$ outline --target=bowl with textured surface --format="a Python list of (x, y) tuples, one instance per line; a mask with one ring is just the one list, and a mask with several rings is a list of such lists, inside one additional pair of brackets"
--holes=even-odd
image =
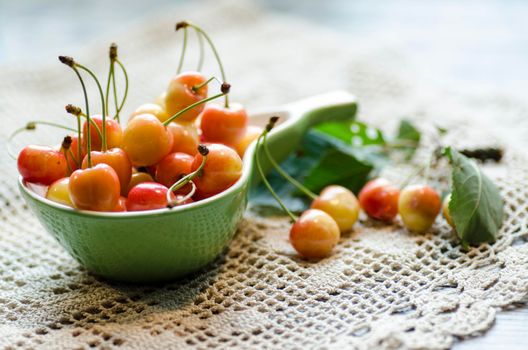
[[(48, 200), (19, 178), (19, 187), (23, 197), (42, 225), (76, 260), (94, 274), (116, 281), (139, 283), (152, 283), (173, 280), (200, 269), (215, 259), (229, 244), (242, 218), (247, 205), (250, 186), (259, 178), (254, 168), (255, 141), (248, 148), (243, 160), (243, 171), (239, 180), (225, 191), (203, 200), (179, 207), (139, 212), (109, 213), (78, 210)], [(250, 115), (250, 124), (264, 126), (271, 115), (279, 116), (279, 123), (268, 137), (268, 144), (273, 155), (279, 161), (285, 159), (297, 146), (305, 132), (312, 126), (320, 122), (353, 118), (357, 109), (355, 97), (345, 92), (331, 92), (279, 107), (263, 110)], [(264, 170), (269, 169), (269, 163), (263, 162)]]

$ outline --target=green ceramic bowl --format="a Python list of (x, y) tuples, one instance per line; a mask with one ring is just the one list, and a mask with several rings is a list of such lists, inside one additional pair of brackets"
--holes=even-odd
[[(248, 149), (243, 161), (243, 173), (238, 182), (224, 192), (201, 201), (180, 207), (141, 212), (109, 213), (76, 210), (45, 199), (30, 186), (20, 180), (19, 185), (21, 193), (46, 230), (81, 264), (93, 273), (111, 280), (138, 283), (152, 283), (176, 279), (201, 268), (216, 258), (229, 243), (234, 234), (246, 208), (249, 188), (258, 176), (254, 168), (255, 142)], [(270, 133), (269, 140), (270, 149), (278, 160), (282, 160), (295, 149), (305, 131), (313, 125), (323, 121), (353, 118), (357, 108), (354, 97), (344, 92), (333, 92), (304, 100), (278, 108), (266, 110), (252, 115), (250, 123), (263, 126), (271, 115), (280, 116), (280, 124)]]

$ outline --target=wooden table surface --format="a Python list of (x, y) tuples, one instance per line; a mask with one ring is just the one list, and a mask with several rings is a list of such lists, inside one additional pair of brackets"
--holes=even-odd
[[(375, 1), (361, 0), (357, 1), (335, 0), (322, 1), (306, 0), (302, 2), (293, 0), (258, 0), (258, 5), (270, 11), (303, 17), (351, 36), (362, 35), (377, 40), (387, 40), (406, 51), (416, 64), (417, 70), (439, 82), (486, 89), (499, 89), (503, 92), (514, 95), (525, 94), (528, 77), (528, 2), (495, 0), (481, 1), (458, 1), (454, 0), (423, 2), (409, 0), (391, 1), (385, 0)], [(162, 7), (174, 5), (174, 1), (162, 0), (155, 2), (122, 0), (111, 2), (100, 0), (73, 2), (61, 0), (46, 4), (35, 1), (14, 1), (0, 0), (0, 66), (20, 61), (45, 63), (54, 58), (57, 49), (80, 47), (85, 42), (118, 25), (125, 26)], [(520, 305), (515, 310), (499, 312), (494, 327), (483, 336), (457, 343), (454, 348), (460, 350), (483, 349), (528, 349), (528, 305)], [(30, 26), (46, 27), (56, 33), (52, 42), (42, 42), (32, 31), (22, 30)], [(108, 15), (98, 17), (98, 25), (93, 27), (92, 18), (104, 12)], [(87, 16), (70, 16), (81, 12)], [(74, 26), (66, 21), (76, 21)], [(76, 29), (67, 31), (63, 28)]]

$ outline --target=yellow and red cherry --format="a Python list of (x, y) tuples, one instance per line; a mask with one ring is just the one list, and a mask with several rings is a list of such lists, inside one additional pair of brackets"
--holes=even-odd
[(254, 141), (262, 134), (263, 130), (263, 128), (256, 126), (250, 126), (252, 125), (248, 126), (243, 136), (235, 143), (234, 148), (242, 159), (249, 145)]
[[(174, 115), (185, 108), (207, 97), (208, 89), (206, 82), (207, 80), (200, 72), (183, 72), (174, 77), (171, 81), (166, 92), (165, 101), (164, 99), (165, 110), (169, 116)], [(195, 108), (189, 110), (182, 114), (179, 120), (190, 122), (194, 121), (203, 110), (205, 105), (200, 105)]]
[(425, 185), (410, 185), (401, 190), (398, 202), (398, 211), (405, 226), (411, 231), (419, 233), (423, 233), (430, 229), (441, 209), (442, 203), (437, 191), (430, 187)]
[(330, 255), (333, 249), (338, 242), (340, 237), (340, 230), (338, 225), (332, 217), (323, 211), (316, 209), (309, 209), (300, 216), (291, 227), (289, 239), (292, 245), (301, 257), (312, 259), (319, 259), (324, 258)]
[(113, 212), (127, 212), (126, 203), (127, 198), (122, 196), (120, 196), (118, 200), (118, 202), (116, 206), (112, 211)]
[(24, 181), (44, 185), (49, 185), (55, 181), (68, 175), (68, 163), (63, 153), (50, 147), (44, 146), (29, 145), (23, 148), (18, 157), (17, 162), (18, 170)]
[[(132, 172), (132, 166), (130, 161), (126, 153), (122, 149), (118, 148), (113, 148), (103, 152), (99, 151), (91, 151), (91, 160), (93, 165), (104, 163), (112, 167), (116, 173), (119, 179), (120, 185), (120, 193), (124, 195), (127, 193), (129, 183), (131, 178)], [(88, 161), (86, 156), (82, 163), (82, 169), (88, 168)]]
[[(123, 139), (123, 132), (121, 127), (117, 121), (106, 117), (106, 137), (107, 149), (109, 149), (117, 147), (121, 147)], [(100, 116), (90, 116), (91, 122), (90, 128), (91, 146), (91, 150), (95, 150), (98, 151), (102, 150), (102, 140), (99, 131), (102, 132), (103, 128), (102, 117)], [(83, 135), (82, 139), (83, 143), (83, 151), (87, 153), (87, 132), (88, 134), (87, 122), (85, 122), (83, 126)], [(93, 124), (97, 125), (98, 130)]]
[(311, 207), (313, 209), (318, 209), (327, 213), (335, 220), (341, 232), (345, 232), (351, 230), (353, 225), (357, 221), (359, 213), (359, 203), (355, 195), (351, 191), (344, 187), (336, 185), (330, 185), (323, 189), (317, 198), (312, 202)]
[(138, 107), (131, 115), (129, 119), (129, 121), (133, 119), (135, 117), (142, 114), (151, 114), (158, 118), (161, 122), (163, 122), (168, 119), (170, 115), (159, 105), (154, 103), (147, 103)]
[(239, 104), (231, 104), (229, 107), (217, 105), (207, 105), (201, 115), (200, 127), (205, 142), (216, 143), (220, 143), (232, 146), (236, 145), (243, 136), (246, 131), (248, 120), (247, 112), (243, 106)]
[[(132, 188), (128, 194), (126, 202), (126, 207), (128, 211), (140, 211), (166, 208), (168, 204), (167, 197), (168, 188), (161, 184), (154, 182), (143, 182)], [(172, 200), (176, 199), (175, 195), (171, 194)]]
[(443, 216), (446, 221), (452, 228), (456, 228), (454, 222), (450, 213), (449, 205), (451, 198), (451, 194), (449, 194), (444, 198), (443, 202), (442, 207)]
[[(222, 144), (208, 144), (207, 147), (209, 152), (207, 156), (207, 160), (204, 165), (200, 175), (193, 179), (197, 188), (197, 194), (199, 198), (206, 198), (212, 196), (225, 190), (234, 184), (240, 177), (242, 173), (242, 161), (239, 155), (231, 148)], [(195, 155), (191, 170), (194, 171), (198, 169), (202, 163), (203, 157), (200, 153)]]
[(112, 211), (118, 204), (120, 196), (120, 185), (118, 176), (112, 167), (103, 163), (101, 163), (89, 168), (76, 170), (71, 174), (69, 184), (70, 198), (75, 207), (82, 210), (105, 211)]
[(146, 182), (154, 182), (154, 180), (152, 176), (148, 173), (144, 172), (135, 172), (133, 173), (132, 173), (130, 181), (127, 190), (127, 194), (132, 188), (141, 183)]
[(172, 122), (167, 125), (167, 129), (172, 133), (173, 139), (173, 144), (171, 152), (180, 152), (188, 154), (194, 156), (197, 152), (197, 148), (199, 144), (199, 137), (197, 128), (191, 123), (182, 123)]
[(74, 206), (70, 198), (69, 185), (69, 177), (65, 177), (60, 179), (59, 179), (52, 183), (48, 188), (45, 197), (50, 200), (70, 207)]
[[(191, 173), (191, 169), (194, 159), (194, 157), (185, 153), (175, 152), (176, 153), (171, 153), (163, 158), (156, 166), (156, 173), (155, 177), (157, 181), (167, 187), (170, 187), (184, 176)], [(188, 193), (190, 189), (188, 186), (185, 186), (176, 193)]]
[(123, 136), (122, 148), (128, 155), (133, 166), (150, 166), (156, 164), (172, 150), (173, 142), (172, 134), (167, 129), (154, 115), (148, 114), (143, 114), (135, 117), (130, 121), (125, 129)]
[(398, 213), (398, 205), (399, 189), (393, 185), (387, 180), (383, 178), (378, 178), (368, 182), (359, 193), (359, 199), (360, 205), (369, 217), (378, 220), (389, 222), (393, 220)]

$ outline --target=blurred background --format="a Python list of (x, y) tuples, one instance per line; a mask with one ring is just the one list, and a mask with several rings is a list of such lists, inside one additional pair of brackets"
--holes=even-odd
[[(455, 0), (433, 1), (403, 0), (396, 1), (340, 0), (253, 0), (254, 6), (263, 12), (289, 15), (302, 18), (331, 30), (339, 32), (352, 40), (359, 37), (374, 43), (382, 42), (407, 53), (418, 73), (435, 81), (454, 83), (471, 89), (500, 90), (507, 94), (524, 96), (528, 79), (528, 2), (521, 0)], [(74, 51), (101, 36), (125, 28), (131, 28), (149, 19), (155, 21), (157, 13), (175, 11), (186, 0), (160, 0), (156, 1), (126, 0), (109, 1), (105, 0), (76, 1), (66, 0), (47, 1), (23, 0), (14, 1), (0, 0), (0, 66), (18, 63), (37, 64), (55, 62), (57, 53)]]

